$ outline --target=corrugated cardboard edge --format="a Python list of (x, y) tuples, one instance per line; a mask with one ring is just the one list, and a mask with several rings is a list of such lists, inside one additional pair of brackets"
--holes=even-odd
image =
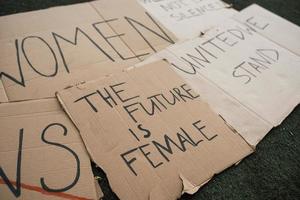
[[(73, 119), (71, 115), (68, 111), (66, 106), (60, 96), (58, 92), (56, 92), (55, 95), (58, 102), (61, 107), (61, 108), (65, 113), (68, 118), (69, 118), (71, 122), (74, 126), (78, 132), (80, 137), (82, 141), (82, 143), (91, 161), (92, 160), (93, 162), (93, 156), (91, 155), (91, 151), (87, 145), (85, 145), (85, 143), (80, 133), (80, 131), (76, 125), (74, 120)], [(96, 194), (98, 198), (98, 199), (102, 199), (104, 196), (101, 186), (99, 184), (95, 178), (94, 182), (95, 186)], [(85, 81), (80, 82), (72, 86), (69, 86), (64, 89), (65, 90), (72, 87), (81, 85), (85, 83)]]
[(104, 195), (100, 186), (97, 179), (95, 177), (94, 181), (96, 193), (98, 199), (101, 199), (105, 196)]
[[(78, 132), (83, 144), (85, 149), (86, 149), (90, 159), (93, 161), (93, 156), (91, 155), (91, 151), (88, 146), (85, 145), (83, 138), (80, 133), (80, 131), (76, 125), (76, 124), (70, 113), (69, 113), (66, 105), (65, 105), (58, 92), (56, 92), (55, 95), (62, 109), (65, 113), (66, 115), (70, 120)], [(73, 87), (75, 86), (70, 86), (64, 89), (65, 90), (69, 88)], [(77, 84), (75, 85), (79, 85), (81, 84)], [(83, 84), (85, 83), (80, 83)]]
[(187, 193), (188, 194), (193, 194), (197, 192), (200, 188), (201, 187), (203, 187), (201, 186), (205, 184), (210, 180), (212, 179), (209, 179), (200, 185), (195, 185), (186, 178), (185, 177), (184, 175), (180, 174), (179, 176), (182, 182), (183, 187), (182, 190), (181, 194)]
[[(240, 136), (248, 145), (249, 146), (255, 151), (256, 147), (257, 146), (252, 145), (249, 143), (248, 142), (234, 127), (229, 124), (221, 114), (217, 113), (219, 117), (223, 120), (225, 125), (233, 132)], [(256, 143), (258, 144), (261, 139), (262, 141), (262, 138)]]

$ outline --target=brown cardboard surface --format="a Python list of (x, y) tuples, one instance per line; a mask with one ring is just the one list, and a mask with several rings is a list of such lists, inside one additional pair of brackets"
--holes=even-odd
[(8, 100), (4, 87), (2, 83), (2, 81), (0, 81), (0, 102), (7, 102)]
[(129, 0), (118, 1), (105, 0), (68, 6), (58, 7), (43, 10), (0, 17), (0, 76), (8, 101), (15, 101), (50, 97), (54, 97), (54, 91), (62, 89), (67, 86), (83, 80), (94, 79), (136, 63), (154, 52), (159, 50), (175, 41), (175, 37), (158, 24), (137, 2)]
[(276, 43), (291, 51), (296, 54), (300, 56), (300, 27), (283, 18), (253, 3), (252, 5), (235, 14), (233, 18), (238, 21), (244, 23), (254, 30)]
[(254, 150), (245, 142), (239, 134), (228, 127), (223, 120), (210, 109), (208, 105), (202, 101), (200, 96), (193, 91), (171, 68), (166, 62), (160, 61), (137, 68), (130, 68), (123, 72), (107, 77), (71, 87), (58, 93), (57, 97), (70, 117), (77, 127), (92, 158), (106, 173), (113, 191), (117, 194), (120, 199), (149, 199), (154, 200), (179, 198), (183, 192), (193, 193), (215, 175), (228, 167), (238, 162)]
[(168, 46), (176, 40), (174, 35), (160, 24), (159, 20), (156, 20), (149, 14), (146, 11), (137, 1), (127, 0), (107, 0), (105, 1), (95, 1), (91, 2), (91, 4), (105, 20), (118, 19), (108, 23), (112, 30), (117, 34), (124, 34), (122, 37), (122, 41), (138, 56), (142, 58), (167, 46)]
[[(1, 130), (0, 139), (0, 199), (8, 200), (17, 198), (28, 200), (53, 199), (77, 199), (85, 200), (98, 198), (101, 192), (97, 195), (89, 158), (78, 132), (73, 124), (61, 109), (56, 99), (50, 99), (26, 101), (15, 103), (4, 103), (0, 105), (0, 126)], [(8, 180), (9, 184), (6, 183), (5, 176)], [(7, 186), (10, 185), (11, 189)]]

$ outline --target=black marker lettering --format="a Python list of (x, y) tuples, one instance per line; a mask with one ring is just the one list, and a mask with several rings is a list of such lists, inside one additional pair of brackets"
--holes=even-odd
[(266, 67), (265, 64), (270, 64), (272, 63), (258, 52), (257, 51), (257, 55), (259, 55), (261, 59), (252, 57), (249, 57), (249, 59), (257, 63), (258, 64), (263, 66)]
[[(244, 24), (244, 26), (240, 27), (242, 26), (236, 26), (236, 28), (244, 33), (245, 33), (252, 36), (254, 32), (255, 33), (257, 31), (249, 26), (250, 25)], [(244, 35), (245, 37), (245, 34)]]
[(186, 54), (196, 62), (202, 66), (202, 67), (206, 67), (205, 65), (200, 62), (203, 62), (206, 64), (210, 64), (211, 63), (209, 59), (206, 57), (204, 55), (201, 51), (205, 52), (207, 54), (216, 59), (217, 57), (215, 55), (203, 48), (199, 45), (198, 46), (194, 48), (201, 57), (200, 59), (199, 57), (188, 54)]
[(20, 60), (19, 49), (18, 41), (16, 38), (15, 43), (16, 52), (18, 68), (19, 70), (20, 80), (18, 80), (14, 77), (13, 77), (10, 75), (4, 72), (0, 72), (0, 79), (2, 79), (2, 77), (5, 77), (18, 84), (24, 87), (25, 87), (25, 80), (24, 78), (22, 69)]
[[(206, 59), (202, 59), (188, 53), (185, 55), (195, 62), (201, 66), (205, 68), (206, 66), (201, 63), (200, 61), (208, 63), (211, 63), (204, 57), (203, 56), (201, 52), (200, 52), (195, 48), (202, 57)], [(191, 66), (192, 67), (200, 69), (201, 68), (197, 66), (187, 59), (183, 57), (181, 57), (181, 59), (189, 63)]]
[(151, 116), (154, 115), (156, 110), (159, 110), (161, 113), (161, 110), (159, 106), (155, 103), (153, 99), (150, 99), (151, 107), (149, 111), (148, 111), (142, 103), (140, 103), (141, 106), (147, 114)]
[(165, 160), (169, 162), (170, 161), (168, 157), (165, 155), (164, 151), (168, 152), (169, 154), (173, 154), (173, 151), (170, 143), (171, 143), (177, 147), (177, 148), (183, 152), (185, 151), (184, 147), (181, 147), (172, 140), (169, 136), (165, 134), (164, 137), (165, 146), (155, 141), (152, 141), (153, 144), (164, 158), (165, 158)]
[(181, 59), (182, 59), (188, 62), (191, 66), (192, 72), (188, 71), (185, 70), (180, 67), (179, 68), (176, 64), (172, 63), (170, 64), (179, 70), (184, 72), (188, 74), (196, 74), (197, 70), (196, 72), (196, 66), (188, 61), (186, 60), (184, 59), (186, 58), (181, 57)]
[(153, 168), (156, 168), (163, 164), (163, 162), (158, 162), (160, 163), (154, 164), (153, 162), (149, 157), (149, 156), (151, 153), (149, 151), (145, 152), (144, 149), (146, 147), (150, 145), (151, 144), (146, 144), (139, 147), (140, 150), (147, 160), (151, 165)]
[(199, 127), (198, 124), (202, 121), (200, 120), (199, 120), (195, 122), (194, 121), (193, 125), (205, 138), (209, 141), (213, 140), (213, 139), (219, 135), (216, 134), (214, 135), (209, 138), (202, 130), (203, 129), (207, 126), (203, 126)]
[(157, 95), (153, 95), (147, 98), (148, 99), (154, 99), (163, 107), (167, 110), (167, 108), (158, 98), (158, 96), (161, 96), (163, 94), (155, 94)]
[(116, 101), (114, 99), (107, 89), (105, 88), (103, 88), (106, 94), (103, 94), (105, 93), (99, 91), (98, 89), (97, 92), (106, 103), (112, 108), (113, 108), (113, 106), (110, 102), (109, 100), (111, 100), (114, 105), (117, 105)]
[(260, 68), (265, 70), (265, 69), (269, 68), (261, 64), (258, 65), (254, 63), (248, 62), (248, 66), (249, 65), (258, 72), (261, 73), (260, 69), (259, 71)]
[(19, 139), (18, 156), (17, 160), (16, 175), (16, 187), (15, 189), (12, 183), (11, 183), (9, 179), (4, 172), (4, 171), (1, 166), (0, 168), (0, 175), (5, 183), (9, 188), (12, 193), (13, 193), (16, 198), (20, 196), (21, 194), (21, 168), (22, 156), (22, 152), (23, 134), (23, 129), (20, 129), (19, 134)]
[(93, 26), (96, 30), (104, 39), (109, 45), (117, 54), (122, 60), (127, 60), (135, 58), (138, 58), (143, 56), (148, 55), (148, 53), (139, 55), (135, 55), (130, 57), (124, 57), (116, 48), (110, 40), (110, 39), (117, 38), (119, 39), (121, 43), (125, 43), (127, 45), (127, 49), (131, 52), (131, 50), (121, 37), (125, 35), (124, 33), (120, 34), (111, 35), (109, 36), (105, 36), (97, 26), (97, 25), (105, 23), (106, 24), (112, 28), (109, 24), (109, 22), (112, 22), (117, 20), (119, 19), (115, 18), (113, 19), (109, 19), (104, 21), (98, 22), (93, 24)]
[(132, 113), (133, 113), (138, 110), (138, 108), (132, 109), (134, 110), (129, 110), (129, 108), (135, 105), (139, 105), (141, 103), (136, 102), (136, 103), (131, 104), (123, 106), (123, 107), (126, 111), (130, 117), (131, 117), (134, 122), (138, 122), (137, 121), (133, 115)]
[(139, 124), (138, 127), (138, 129), (144, 132), (144, 138), (148, 138), (152, 135), (151, 134), (150, 130), (147, 129), (142, 127), (142, 124)]
[(177, 101), (181, 101), (180, 100), (173, 92), (173, 91), (170, 90), (169, 92), (170, 92), (172, 96), (172, 100), (171, 101), (166, 98), (164, 94), (162, 94), (162, 96), (167, 103), (171, 105), (175, 105)]
[(89, 99), (88, 97), (92, 96), (92, 95), (96, 94), (96, 92), (92, 92), (94, 93), (91, 93), (79, 98), (80, 99), (75, 100), (74, 103), (80, 101), (84, 99), (89, 105), (93, 110), (94, 112), (98, 112), (98, 110), (97, 109)]
[(115, 88), (117, 87), (125, 84), (125, 82), (121, 82), (123, 83), (120, 83), (110, 86), (111, 89), (120, 100), (124, 103), (128, 101), (139, 97), (138, 95), (133, 97), (127, 98), (123, 98), (118, 94), (124, 92), (124, 90), (120, 89), (122, 90), (116, 90)]
[(137, 176), (137, 174), (131, 165), (135, 160), (136, 162), (136, 158), (135, 157), (130, 159), (131, 160), (127, 160), (126, 156), (137, 150), (137, 148), (133, 148), (135, 149), (132, 149), (120, 155), (126, 164), (135, 176)]
[(243, 32), (237, 29), (228, 29), (227, 32), (229, 32), (229, 33), (237, 38), (239, 38), (241, 40), (245, 40), (245, 36), (244, 36)]
[(192, 99), (195, 99), (201, 96), (198, 94), (194, 94), (190, 91), (194, 91), (190, 88), (185, 88), (189, 86), (186, 84), (184, 84), (180, 86)]
[(257, 28), (261, 30), (265, 30), (269, 25), (269, 23), (267, 23), (263, 25), (259, 25), (257, 22), (253, 21), (254, 17), (253, 16), (251, 17), (247, 19), (246, 18), (246, 22)]
[(124, 17), (127, 21), (137, 32), (144, 40), (153, 51), (156, 52), (156, 50), (152, 45), (141, 32), (137, 27), (135, 24), (136, 24), (145, 29), (149, 31), (155, 35), (169, 43), (173, 44), (175, 43), (167, 34), (158, 24), (146, 11), (146, 14), (151, 20), (159, 29), (162, 33), (163, 35), (160, 34), (151, 29), (139, 22), (131, 18), (124, 16), (126, 17)]
[(46, 140), (45, 137), (45, 135), (48, 129), (55, 126), (56, 126), (63, 129), (63, 135), (66, 136), (67, 134), (67, 128), (63, 125), (59, 123), (51, 123), (53, 124), (49, 124), (43, 131), (41, 137), (42, 141), (46, 143), (47, 144), (53, 145), (66, 150), (71, 153), (74, 157), (76, 161), (77, 168), (75, 177), (72, 183), (67, 186), (63, 188), (55, 189), (48, 187), (45, 183), (44, 177), (43, 176), (40, 180), (42, 188), (46, 191), (51, 192), (64, 192), (70, 189), (75, 186), (79, 179), (80, 175), (80, 161), (77, 155), (73, 150), (66, 146), (55, 142), (51, 142)]
[(180, 129), (189, 140), (193, 146), (197, 146), (197, 145), (204, 140), (201, 139), (197, 141), (194, 141), (184, 129), (180, 127)]
[(192, 97), (182, 94), (179, 88), (173, 88), (173, 91), (185, 102), (186, 102), (185, 98), (190, 99), (194, 99)]
[[(142, 124), (138, 124), (137, 128), (142, 132), (144, 138), (149, 138), (151, 135), (151, 133), (149, 129), (144, 128)], [(134, 136), (137, 141), (141, 141), (140, 140), (136, 133), (130, 128), (129, 129), (130, 133)]]
[(202, 43), (202, 45), (210, 44), (223, 52), (225, 52), (225, 50), (220, 47), (213, 42), (213, 40), (216, 38), (212, 38), (208, 40), (207, 41)]
[[(218, 39), (229, 46), (232, 47), (237, 44), (237, 41), (231, 42), (230, 43), (229, 37), (224, 36), (225, 32), (221, 32), (223, 33), (219, 33), (216, 37)], [(222, 37), (223, 36), (225, 37)]]
[(137, 141), (140, 141), (136, 134), (135, 133), (130, 127), (129, 129), (128, 129), (130, 133), (134, 136)]
[[(29, 36), (25, 38), (22, 41), (21, 45), (22, 51), (27, 62), (32, 69), (37, 73), (42, 76), (47, 77), (53, 77), (57, 74), (58, 70), (58, 62), (55, 54), (54, 51), (48, 43), (42, 38), (38, 36)], [(48, 74), (42, 73), (33, 66), (29, 59), (25, 50), (25, 41), (29, 40), (27, 39), (37, 39), (47, 46), (51, 53), (55, 61), (55, 64), (53, 73)]]
[(233, 77), (238, 78), (242, 77), (246, 77), (247, 79), (244, 83), (244, 84), (248, 84), (251, 80), (251, 76), (250, 76), (247, 74), (237, 74), (237, 70), (241, 69), (247, 72), (253, 76), (253, 77), (257, 77), (255, 75), (248, 70), (243, 67), (243, 66), (245, 63), (246, 62), (242, 62), (242, 63), (235, 67), (233, 73), (232, 72)]
[(177, 133), (177, 136), (180, 143), (182, 147), (184, 153), (186, 150), (186, 148), (185, 143), (189, 143), (190, 145), (195, 146), (195, 145), (192, 141), (188, 140), (191, 138), (187, 137), (186, 136), (186, 132), (184, 132), (184, 135), (182, 135), (179, 133)]
[(54, 32), (52, 32), (52, 35), (55, 41), (58, 48), (63, 61), (63, 63), (67, 72), (69, 73), (70, 71), (66, 61), (65, 56), (61, 47), (58, 39), (64, 40), (64, 41), (69, 43), (75, 46), (77, 45), (78, 41), (78, 34), (79, 32), (83, 35), (99, 50), (109, 59), (114, 62), (114, 59), (98, 45), (91, 37), (82, 30), (80, 28), (76, 27), (75, 32), (74, 42)]
[(274, 62), (279, 60), (279, 52), (275, 49), (258, 49), (256, 50), (258, 54), (268, 58), (269, 59), (273, 61), (274, 61)]

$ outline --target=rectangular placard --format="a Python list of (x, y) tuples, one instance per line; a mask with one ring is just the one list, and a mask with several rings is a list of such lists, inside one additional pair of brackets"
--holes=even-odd
[[(50, 8), (48, 9), (0, 17), (0, 82), (0, 91), (3, 85), (5, 95), (0, 96), (0, 101), (15, 101), (53, 97), (55, 92), (75, 83), (92, 79), (121, 70), (125, 67), (139, 62), (151, 54), (175, 42), (176, 38), (169, 32), (150, 15), (136, 1), (128, 0), (117, 1), (103, 0), (74, 5)], [(6, 95), (7, 99), (1, 97)]]
[(95, 184), (94, 178), (89, 157), (76, 128), (63, 111), (56, 99), (51, 99), (26, 101), (14, 103), (6, 103), (0, 104), (0, 127), (1, 131), (0, 138), (0, 199), (6, 200), (15, 199), (30, 199), (34, 200), (43, 199), (60, 199), (65, 200), (76, 199), (85, 200), (100, 199), (95, 189), (99, 190), (99, 186)]
[(58, 93), (57, 97), (78, 129), (92, 158), (106, 173), (113, 191), (117, 194), (120, 199), (130, 200), (134, 199), (147, 200), (178, 199), (182, 193), (194, 193), (216, 174), (240, 161), (254, 151), (239, 134), (233, 130), (216, 114), (210, 108), (202, 99), (200, 95), (194, 92), (171, 68), (167, 62), (159, 61), (142, 67), (132, 68), (120, 73), (107, 77), (71, 87)]

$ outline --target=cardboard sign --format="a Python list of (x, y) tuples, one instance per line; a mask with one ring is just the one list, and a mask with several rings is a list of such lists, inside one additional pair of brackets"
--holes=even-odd
[(30, 200), (51, 199), (81, 199), (79, 200), (100, 199), (96, 194), (96, 187), (91, 169), (90, 161), (79, 134), (77, 130), (69, 119), (61, 109), (56, 99), (25, 101), (17, 103), (6, 103), (0, 104), (0, 126), (1, 130), (0, 139), (0, 199), (26, 199)]
[(166, 58), (172, 65), (174, 70), (184, 78), (212, 107), (215, 111), (219, 114), (243, 136), (250, 144), (255, 146), (267, 133), (273, 126), (277, 126), (299, 103), (300, 99), (300, 81), (299, 77), (300, 71), (299, 65), (300, 61), (300, 57), (257, 34), (251, 29), (233, 20), (227, 20), (223, 25), (212, 30), (203, 36), (180, 44), (171, 46), (156, 56), (156, 59)]
[(183, 39), (190, 39), (199, 36), (203, 32), (204, 32), (220, 23), (226, 18), (232, 17), (237, 11), (231, 9), (229, 5), (220, 0), (138, 0), (139, 3), (169, 30), (173, 32), (178, 38)]
[(178, 199), (183, 192), (194, 193), (217, 173), (238, 162), (254, 150), (246, 143), (238, 133), (232, 131), (219, 116), (212, 112), (208, 105), (202, 101), (200, 96), (191, 89), (171, 68), (166, 62), (160, 61), (142, 67), (129, 69), (124, 72), (118, 73), (111, 76), (71, 87), (58, 93), (58, 98), (78, 129), (92, 158), (106, 173), (113, 191), (117, 194), (120, 199), (128, 200), (137, 199), (143, 200)]
[(76, 82), (96, 78), (123, 68), (138, 62), (147, 56), (175, 42), (175, 37), (167, 31), (144, 10), (137, 2), (130, 0), (117, 1), (107, 0), (101, 0), (88, 3), (47, 9), (43, 10), (0, 17), (0, 78), (1, 82), (0, 89), (4, 88), (5, 95), (1, 95), (1, 102), (6, 95), (8, 101), (54, 97), (54, 92)]
[(244, 23), (262, 35), (285, 48), (286, 48), (300, 56), (300, 28), (296, 25), (277, 15), (255, 4), (254, 4), (244, 9), (240, 12), (233, 16), (233, 18), (240, 22)]

